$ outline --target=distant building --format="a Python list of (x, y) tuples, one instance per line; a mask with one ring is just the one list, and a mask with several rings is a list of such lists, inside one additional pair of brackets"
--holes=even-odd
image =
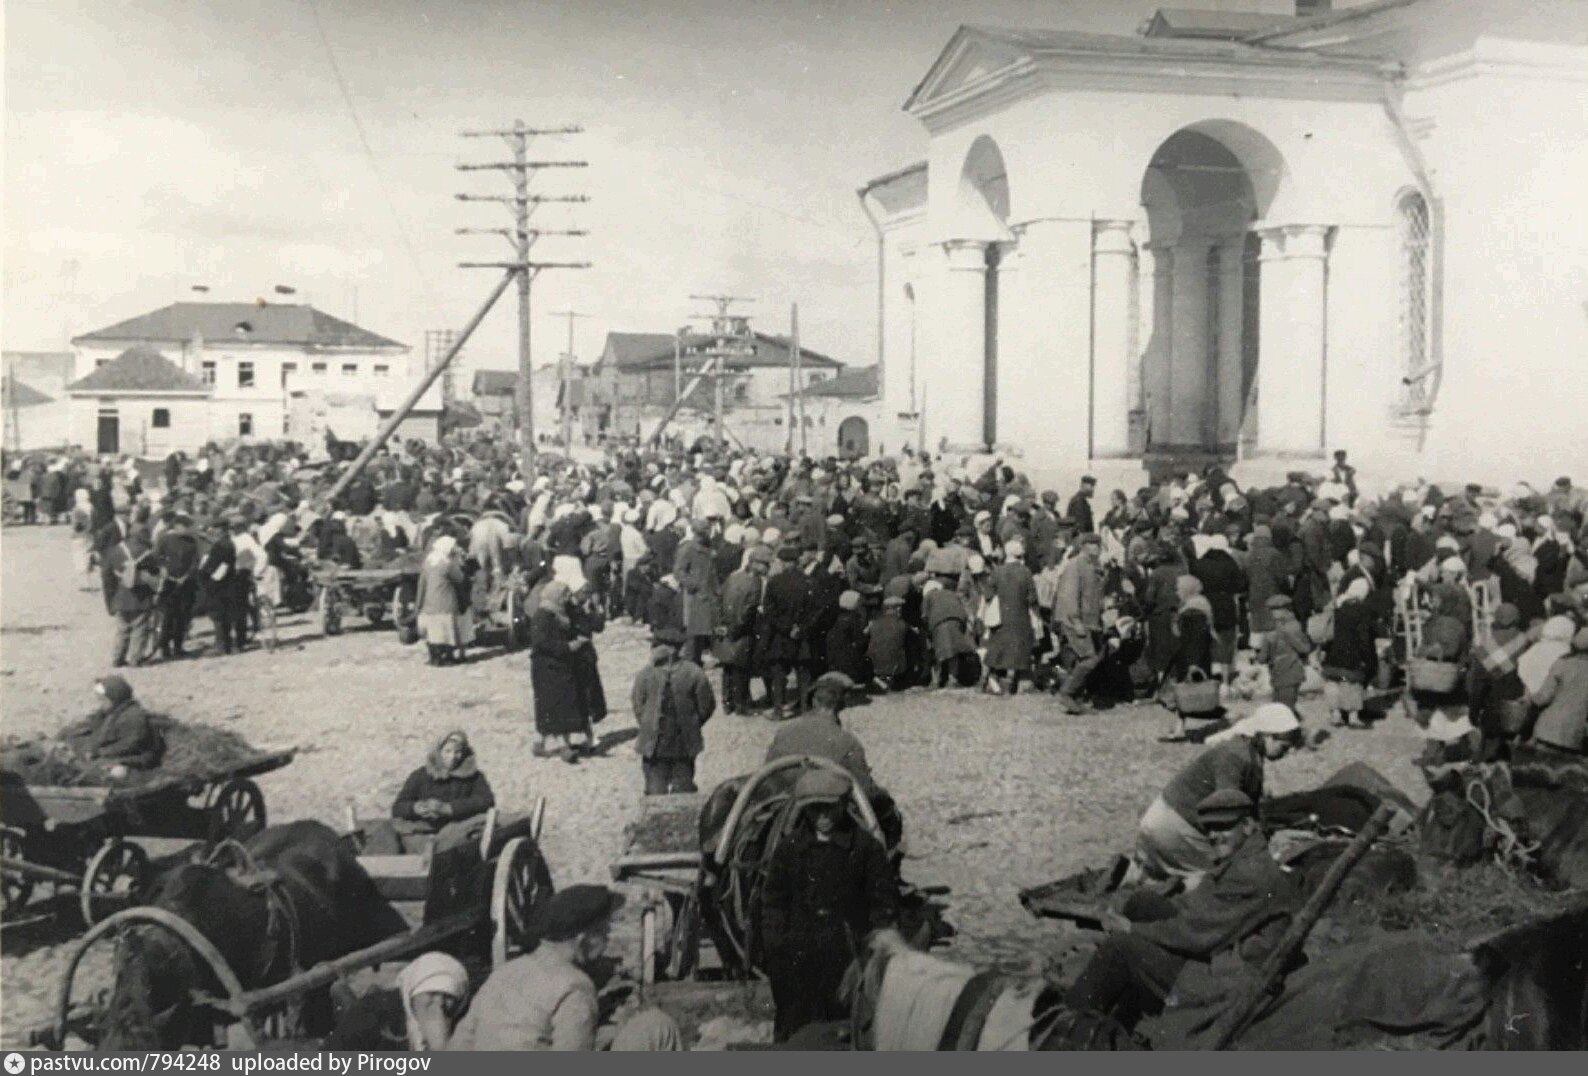
[[(376, 416), (389, 417), (423, 371), (416, 368), (407, 346), (303, 304), (182, 302), (76, 337), (76, 379), (66, 390), (74, 401), (73, 433), (87, 438), (80, 443), (105, 445), (107, 432), (114, 428), (119, 438), (133, 438), (108, 451), (157, 454), (175, 449), (193, 450), (208, 441), (290, 438), (307, 441), (313, 431), (292, 429), (288, 415), (307, 412), (290, 404), (297, 394), (367, 397)], [(164, 384), (163, 393), (178, 385), (185, 398), (197, 393), (204, 401), (200, 408), (180, 407), (185, 421), (175, 426), (155, 426), (148, 412), (149, 390), (121, 385), (133, 373)], [(398, 436), (436, 438), (442, 409), (440, 388), (431, 386)], [(94, 374), (119, 362), (131, 350), (141, 357), (123, 366), (119, 375), (95, 379)], [(158, 357), (182, 377), (158, 369), (148, 355)], [(151, 436), (140, 440), (136, 433), (146, 425)], [(160, 417), (175, 422), (175, 414)]]
[(803, 448), (813, 456), (833, 454), (846, 458), (858, 458), (885, 451), (887, 446), (873, 441), (873, 436), (880, 428), (880, 389), (877, 366), (844, 370), (805, 389), (800, 398), (804, 417), (805, 436), (803, 446), (797, 439), (794, 448)]
[(4, 447), (12, 451), (64, 447), (70, 441), (70, 405), (63, 390), (74, 377), (75, 356), (70, 352), (5, 351), (0, 363), (3, 385), (0, 389), (0, 405), (4, 410)]
[[(592, 368), (584, 402), (587, 428), (593, 417), (601, 434), (620, 438), (648, 437), (682, 391), (685, 397), (669, 430), (692, 437), (711, 431), (715, 393), (709, 379), (695, 384), (694, 374), (707, 360), (702, 351), (712, 343), (710, 337), (687, 335), (681, 342), (681, 377), (675, 385), (675, 336), (668, 334), (609, 332), (601, 358)], [(748, 447), (782, 449), (788, 437), (786, 422), (792, 351), (788, 339), (756, 332), (751, 343), (754, 352), (730, 359), (722, 386), (725, 434)], [(837, 374), (845, 364), (801, 346), (801, 378), (806, 389)]]
[(511, 429), (514, 424), (518, 375), (516, 370), (487, 369), (475, 371), (471, 385), (471, 400), (487, 423), (503, 429)]
[(142, 346), (129, 348), (68, 386), (67, 392), (71, 400), (71, 442), (101, 454), (125, 454), (144, 457), (162, 457), (176, 450), (193, 451), (210, 439), (212, 388), (154, 349)]

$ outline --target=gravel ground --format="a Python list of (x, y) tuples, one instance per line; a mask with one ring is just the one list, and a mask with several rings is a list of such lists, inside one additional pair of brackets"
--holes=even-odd
[[(355, 619), (346, 635), (322, 639), (307, 617), (286, 619), (281, 649), (227, 658), (207, 657), (129, 671), (128, 680), (148, 707), (233, 729), (260, 747), (298, 745), (294, 764), (260, 779), (273, 821), (315, 817), (341, 830), (349, 802), (363, 815), (384, 813), (402, 781), (446, 729), (467, 728), (504, 809), (526, 809), (537, 795), (549, 801), (544, 846), (557, 885), (606, 879), (640, 795), (641, 780), (627, 700), (629, 683), (648, 653), (644, 633), (636, 627), (615, 624), (599, 641), (602, 670), (613, 713), (597, 729), (608, 744), (606, 755), (574, 765), (532, 757), (528, 657), (485, 650), (466, 667), (427, 668), (420, 648), (400, 646), (391, 630), (364, 630)], [(1018, 890), (1100, 862), (1129, 844), (1136, 819), (1163, 783), (1197, 748), (1158, 742), (1170, 724), (1165, 711), (1144, 705), (1080, 718), (1060, 715), (1045, 695), (998, 699), (962, 690), (887, 697), (846, 713), (845, 724), (864, 740), (873, 769), (903, 810), (910, 852), (904, 871), (912, 882), (949, 885), (949, 916), (960, 932), (949, 953), (966, 960), (1035, 971), (1069, 943), (1057, 924), (1032, 919), (1017, 904)], [(72, 579), (65, 527), (6, 530), (0, 567), (0, 685), (6, 735), (45, 734), (92, 707), (91, 681), (106, 672), (113, 630), (97, 589), (81, 591)], [(14, 1044), (45, 1019), (74, 927), (7, 927), (0, 950), (0, 1043)], [(1367, 761), (1415, 796), (1423, 786), (1410, 760), (1420, 745), (1415, 726), (1397, 715), (1372, 732), (1349, 731), (1270, 768), (1271, 792), (1309, 788), (1349, 761)], [(764, 719), (719, 716), (709, 724), (697, 780), (703, 789), (757, 766), (774, 731)], [(1315, 723), (1325, 719), (1318, 700), (1303, 700), (1303, 716)]]

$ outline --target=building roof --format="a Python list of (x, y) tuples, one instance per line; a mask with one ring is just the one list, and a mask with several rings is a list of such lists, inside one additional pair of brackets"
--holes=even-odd
[[(609, 333), (602, 361), (611, 361), (621, 371), (647, 371), (671, 365), (674, 359), (674, 337), (670, 334), (624, 333)], [(757, 332), (754, 336), (755, 353), (736, 357), (728, 364), (732, 368), (787, 367), (791, 361), (791, 343), (783, 337)], [(800, 351), (802, 365), (821, 368), (840, 369), (844, 363), (801, 346)], [(701, 361), (695, 351), (708, 345), (713, 338), (705, 335), (693, 335), (685, 338), (684, 343), (692, 368)]]
[(1160, 8), (1142, 27), (1142, 36), (1152, 38), (1194, 38), (1214, 40), (1241, 40), (1253, 34), (1282, 29), (1302, 21), (1300, 17), (1252, 12), (1232, 12), (1182, 8)]
[(69, 394), (165, 393), (208, 395), (212, 390), (199, 379), (181, 369), (156, 350), (146, 347), (135, 347), (125, 351), (115, 359), (66, 387)]
[(478, 370), (474, 373), (471, 391), (476, 396), (512, 395), (516, 393), (518, 381), (518, 373), (514, 370)]
[(26, 408), (52, 402), (52, 397), (7, 373), (0, 384), (0, 394), (6, 407)]
[(319, 348), (407, 349), (404, 345), (303, 304), (177, 302), (166, 307), (74, 338), (73, 343), (138, 342), (183, 344), (199, 336), (204, 340)]
[(5, 350), (0, 356), (0, 364), (7, 375), (20, 377), (28, 380), (43, 381), (53, 378), (69, 381), (75, 368), (75, 355), (71, 352), (31, 351)]
[(872, 366), (842, 370), (834, 376), (820, 381), (806, 389), (804, 395), (812, 397), (863, 399), (875, 397), (879, 392), (878, 367)]

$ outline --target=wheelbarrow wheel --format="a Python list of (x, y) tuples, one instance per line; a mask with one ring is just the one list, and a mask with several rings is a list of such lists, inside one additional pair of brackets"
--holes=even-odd
[[(20, 872), (7, 870), (3, 874), (3, 890), (0, 894), (0, 916), (9, 916), (17, 913), (29, 902), (34, 886), (34, 879)], [(24, 859), (22, 836), (18, 831), (6, 827), (0, 835), (0, 849), (6, 859), (20, 861)]]
[(246, 841), (265, 827), (267, 816), (263, 793), (252, 779), (239, 777), (231, 779), (220, 785), (212, 787), (205, 809), (208, 819), (208, 839), (211, 844), (227, 839)]
[(79, 906), (85, 926), (92, 926), (105, 918), (134, 904), (143, 888), (149, 871), (148, 855), (140, 845), (121, 838), (109, 838), (93, 855), (85, 869), (79, 895)]

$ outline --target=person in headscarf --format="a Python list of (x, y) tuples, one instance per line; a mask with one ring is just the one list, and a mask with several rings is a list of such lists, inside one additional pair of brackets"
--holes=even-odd
[(375, 988), (364, 992), (338, 1017), (337, 1026), (321, 1045), (326, 1051), (394, 1052), (404, 1050), (419, 1052), (447, 1050), (455, 1023), (463, 1013), (470, 991), (468, 974), (462, 963), (449, 954), (433, 951), (418, 956), (398, 973), (395, 990)]
[[(1179, 576), (1176, 582), (1176, 590), (1179, 606), (1175, 621), (1175, 643), (1164, 684), (1187, 682), (1195, 669), (1205, 677), (1211, 676), (1214, 658), (1213, 611), (1203, 594), (1201, 580), (1188, 574)], [(1184, 734), (1185, 726), (1183, 716), (1180, 721), (1180, 733)]]
[(444, 534), (436, 538), (421, 567), (415, 599), (419, 630), (426, 643), (430, 665), (456, 664), (463, 660), (465, 648), (474, 640), (473, 618), (468, 609), (468, 578), (462, 562), (462, 554), (454, 537)]
[(572, 763), (576, 755), (568, 737), (588, 731), (582, 708), (576, 650), (589, 644), (587, 640), (576, 636), (569, 617), (570, 592), (566, 584), (554, 579), (541, 588), (537, 604), (530, 618), (531, 674), (532, 698), (536, 737), (532, 750), (538, 758), (555, 754)]
[(1555, 616), (1548, 619), (1537, 631), (1536, 640), (1517, 661), (1517, 672), (1526, 692), (1531, 696), (1541, 690), (1554, 663), (1569, 652), (1575, 628), (1574, 622), (1568, 616)]
[(494, 793), (479, 767), (473, 749), (464, 730), (454, 729), (446, 733), (433, 747), (424, 764), (410, 774), (393, 803), (391, 813), (393, 818), (411, 823), (427, 832), (437, 832), (443, 825), (464, 821), (484, 813), (495, 805)]
[(1365, 716), (1363, 701), (1364, 687), (1373, 681), (1378, 664), (1373, 611), (1369, 603), (1370, 587), (1366, 579), (1358, 577), (1349, 584), (1337, 599), (1334, 615), (1333, 632), (1323, 654), (1323, 672), (1327, 697), (1336, 722), (1343, 727), (1349, 727), (1354, 717)]
[(1191, 888), (1215, 865), (1214, 850), (1205, 826), (1199, 821), (1198, 806), (1215, 792), (1234, 791), (1243, 794), (1254, 806), (1262, 801), (1266, 762), (1281, 760), (1299, 740), (1301, 726), (1294, 712), (1283, 703), (1265, 703), (1207, 741), (1210, 747), (1179, 771), (1144, 813), (1138, 826), (1135, 859), (1139, 872), (1150, 878), (1182, 877)]
[(112, 675), (96, 680), (94, 690), (99, 705), (88, 716), (63, 728), (56, 737), (71, 745), (77, 753), (86, 759), (137, 769), (149, 769), (159, 765), (165, 750), (164, 738), (153, 719), (135, 699), (130, 684), (121, 676)]
[(1531, 644), (1522, 626), (1522, 616), (1515, 604), (1505, 603), (1493, 610), (1488, 638), (1476, 640), (1468, 673), (1467, 686), (1471, 717), (1482, 734), (1486, 744), (1498, 745), (1515, 736), (1521, 731), (1527, 717), (1525, 691), (1517, 671), (1517, 661)]
[(995, 693), (1015, 695), (1022, 674), (1030, 675), (1036, 641), (1033, 620), (1037, 607), (1037, 597), (1034, 577), (1025, 562), (1025, 544), (1020, 538), (1013, 538), (1005, 545), (1006, 561), (992, 569), (990, 581), (992, 596), (984, 613), (984, 623), (989, 609), (997, 608), (996, 624), (988, 623), (989, 631), (985, 659), (988, 672), (987, 684)]
[(1228, 682), (1232, 674), (1239, 630), (1238, 598), (1246, 593), (1248, 586), (1247, 576), (1232, 555), (1227, 537), (1223, 534), (1213, 534), (1206, 538), (1206, 549), (1192, 566), (1191, 573), (1203, 584), (1203, 594), (1212, 609), (1212, 624), (1214, 632), (1214, 666)]
[(1573, 634), (1570, 653), (1557, 659), (1551, 666), (1542, 684), (1531, 696), (1533, 702), (1541, 708), (1534, 726), (1533, 735), (1535, 744), (1568, 755), (1580, 756), (1588, 754), (1588, 628), (1581, 628)]
[(90, 574), (92, 570), (92, 555), (94, 540), (93, 518), (94, 512), (89, 489), (79, 486), (73, 493), (74, 501), (69, 517), (72, 533), (72, 560), (75, 573), (80, 577)]

